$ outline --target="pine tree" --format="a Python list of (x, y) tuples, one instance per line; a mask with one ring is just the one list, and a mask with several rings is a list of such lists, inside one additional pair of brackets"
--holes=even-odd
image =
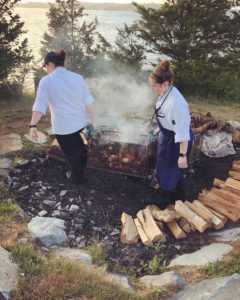
[(68, 69), (82, 74), (86, 76), (91, 76), (94, 72), (94, 63), (100, 56), (104, 56), (106, 49), (110, 46), (100, 33), (97, 31), (98, 21), (96, 18), (91, 22), (87, 22), (83, 18), (87, 15), (84, 11), (84, 7), (76, 0), (56, 0), (56, 2), (50, 5), (48, 14), (49, 21), (48, 28), (48, 32), (44, 34), (42, 44), (41, 55), (43, 58), (47, 51), (54, 51), (59, 48), (62, 48), (66, 51), (67, 55), (66, 61)]
[(110, 56), (117, 64), (123, 68), (128, 69), (131, 71), (139, 71), (142, 69), (145, 58), (146, 60), (145, 51), (145, 47), (140, 41), (137, 34), (137, 27), (135, 23), (131, 26), (125, 25), (121, 28), (117, 29), (118, 31), (118, 35), (115, 44), (115, 46)]
[(20, 21), (20, 15), (14, 14), (13, 10), (19, 0), (0, 0), (0, 68), (0, 88), (2, 96), (6, 90), (15, 96), (20, 96), (22, 92), (24, 80), (27, 73), (29, 69), (29, 64), (32, 59), (31, 51), (29, 49), (28, 43), (26, 37), (24, 40), (22, 36), (25, 32), (23, 28), (24, 23)]
[(239, 76), (240, 48), (240, 10), (233, 9), (234, 5), (239, 5), (239, 1), (213, 0), (168, 0), (157, 10), (146, 7), (133, 3), (142, 17), (138, 23), (141, 37), (148, 45), (148, 51), (159, 55), (159, 59), (164, 55), (168, 57), (175, 66), (176, 80), (179, 87), (192, 93), (196, 92), (205, 96), (209, 94), (222, 95), (227, 92), (226, 87), (220, 87), (219, 82), (228, 82), (230, 78), (234, 79), (236, 84)]

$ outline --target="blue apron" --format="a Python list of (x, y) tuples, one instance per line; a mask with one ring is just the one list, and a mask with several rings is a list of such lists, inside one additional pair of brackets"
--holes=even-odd
[[(174, 136), (175, 138), (175, 133), (163, 127), (156, 114), (156, 118), (160, 131), (157, 153), (157, 180), (161, 189), (165, 191), (169, 191), (175, 189), (178, 183), (182, 177), (183, 169), (178, 168), (178, 163), (180, 148), (179, 142), (175, 144)], [(193, 141), (193, 134), (190, 126), (190, 141), (188, 142), (187, 157), (191, 150), (192, 145)]]

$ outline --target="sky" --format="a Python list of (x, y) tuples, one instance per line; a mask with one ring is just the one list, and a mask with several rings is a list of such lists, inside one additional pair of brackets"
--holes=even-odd
[[(82, 0), (82, 2), (86, 2), (103, 3), (130, 3), (133, 1), (131, 0)], [(157, 3), (159, 4), (164, 2), (164, 0), (135, 0), (135, 2), (140, 3), (147, 3), (145, 4), (152, 3)], [(22, 3), (33, 2), (42, 2), (46, 3), (50, 2), (54, 2), (54, 0), (21, 0)]]

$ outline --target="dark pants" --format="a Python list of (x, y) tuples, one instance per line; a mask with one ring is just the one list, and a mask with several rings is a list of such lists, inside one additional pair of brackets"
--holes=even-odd
[(80, 134), (80, 133), (82, 129), (70, 134), (64, 135), (56, 135), (56, 138), (72, 170), (73, 178), (74, 182), (80, 184), (84, 182), (84, 172), (87, 162), (87, 149)]

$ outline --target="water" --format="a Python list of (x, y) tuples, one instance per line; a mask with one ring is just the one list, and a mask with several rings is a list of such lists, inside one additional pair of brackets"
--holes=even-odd
[[(46, 14), (48, 10), (47, 8), (31, 8), (19, 7), (14, 10), (20, 15), (22, 21), (24, 21), (24, 29), (27, 30), (27, 36), (29, 43), (30, 48), (32, 52), (36, 61), (40, 58), (39, 51), (41, 47), (41, 42), (43, 33), (47, 31), (48, 18), (47, 18)], [(133, 11), (125, 11), (91, 10), (84, 10), (89, 15), (85, 17), (88, 21), (92, 21), (96, 16), (99, 22), (98, 30), (106, 39), (106, 40), (113, 45), (117, 36), (117, 28), (121, 28), (124, 24), (130, 25), (139, 18), (139, 14)], [(33, 90), (33, 85), (32, 74), (27, 77), (26, 88), (28, 90)]]

